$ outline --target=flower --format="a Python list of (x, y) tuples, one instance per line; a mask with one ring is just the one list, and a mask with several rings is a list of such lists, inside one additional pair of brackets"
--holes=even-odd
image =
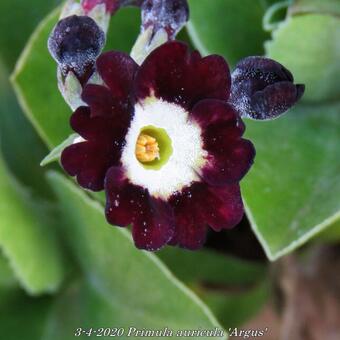
[(279, 63), (268, 58), (255, 56), (245, 58), (238, 63), (232, 75), (232, 85), (230, 102), (242, 117), (246, 117), (259, 120), (266, 120), (276, 118), (281, 115), (298, 102), (304, 92), (305, 86), (301, 84), (295, 85), (293, 76), (289, 70)]
[(132, 235), (137, 247), (154, 251), (168, 243), (191, 249), (197, 249), (203, 245), (208, 226), (217, 231), (235, 226), (243, 217), (243, 207), (240, 191), (239, 182), (249, 169), (253, 161), (255, 151), (251, 142), (243, 138), (244, 124), (233, 108), (227, 102), (230, 90), (230, 75), (228, 66), (222, 57), (215, 55), (202, 58), (197, 51), (190, 53), (185, 44), (176, 41), (164, 44), (151, 53), (140, 67), (126, 54), (118, 52), (106, 52), (97, 59), (97, 69), (104, 82), (104, 86), (90, 84), (84, 88), (82, 99), (89, 105), (78, 108), (71, 117), (71, 126), (85, 140), (66, 148), (62, 154), (61, 163), (70, 176), (76, 176), (79, 184), (85, 188), (97, 191), (106, 188), (106, 217), (109, 223), (120, 226), (132, 225)]

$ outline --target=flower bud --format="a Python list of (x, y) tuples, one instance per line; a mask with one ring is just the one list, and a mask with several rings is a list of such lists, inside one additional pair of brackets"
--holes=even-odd
[(114, 13), (120, 6), (120, 4), (121, 0), (82, 0), (81, 3), (83, 8), (85, 12), (86, 13), (90, 12), (94, 7), (100, 4), (104, 4), (106, 8), (106, 11), (110, 13)]
[(113, 15), (120, 7), (133, 6), (135, 6), (140, 7), (145, 0), (81, 0), (81, 4), (86, 14), (92, 10), (92, 9), (98, 5), (104, 4), (107, 12)]
[(99, 27), (94, 20), (89, 17), (72, 15), (61, 20), (57, 23), (48, 40), (48, 47), (51, 54), (58, 64), (63, 76), (66, 76), (69, 71), (73, 71), (83, 85), (93, 72), (93, 68), (96, 58), (100, 53), (103, 47), (105, 40), (105, 34)]
[(247, 57), (238, 63), (232, 75), (232, 84), (230, 102), (242, 117), (251, 118), (257, 120), (266, 120), (273, 119), (281, 115), (297, 103), (304, 93), (305, 86), (301, 84), (294, 84), (294, 79), (291, 73), (284, 66), (277, 62), (268, 58), (262, 57)]
[(175, 36), (188, 20), (189, 16), (189, 9), (188, 5), (187, 0), (146, 0), (141, 4), (142, 14), (142, 24), (144, 29), (146, 29), (152, 25), (154, 34), (160, 29), (164, 29), (167, 33), (170, 39), (173, 39)]

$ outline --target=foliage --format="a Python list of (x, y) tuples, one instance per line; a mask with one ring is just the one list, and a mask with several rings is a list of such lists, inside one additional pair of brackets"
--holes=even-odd
[[(267, 265), (239, 259), (206, 249), (193, 253), (171, 247), (153, 255), (133, 248), (129, 231), (110, 227), (103, 218), (102, 195), (90, 195), (61, 174), (57, 164), (51, 172), (51, 162), (58, 160), (61, 148), (73, 141), (68, 121), (71, 113), (57, 89), (55, 63), (49, 55), (46, 44), (49, 33), (58, 19), (60, 8), (56, 8), (46, 18), (42, 18), (58, 1), (4, 1), (0, 5), (5, 20), (0, 23), (1, 31), (8, 31), (0, 37), (0, 125), (1, 147), (0, 170), (0, 250), (0, 319), (3, 337), (7, 339), (73, 339), (76, 327), (129, 326), (144, 328), (200, 329), (228, 328), (240, 325), (256, 313), (267, 300), (270, 293)], [(247, 135), (255, 144), (257, 153), (255, 165), (241, 185), (251, 227), (270, 260), (275, 260), (300, 246), (322, 230), (320, 242), (339, 240), (340, 200), (340, 151), (339, 146), (340, 80), (340, 33), (339, 4), (338, 0), (295, 0), (268, 31), (262, 27), (263, 16), (272, 16), (279, 0), (190, 0), (191, 19), (185, 32), (181, 35), (204, 54), (219, 53), (227, 58), (232, 69), (240, 59), (249, 55), (264, 54), (282, 63), (294, 73), (297, 82), (306, 83), (305, 101), (278, 120), (266, 122), (246, 121)], [(112, 19), (106, 48), (129, 52), (139, 31), (139, 10), (125, 7)], [(28, 34), (42, 20), (27, 42)], [(16, 66), (11, 77), (13, 89), (8, 78), (16, 62)], [(52, 152), (42, 161), (46, 168), (40, 168), (39, 163), (48, 153)], [(19, 11), (11, 10), (14, 2)], [(21, 106), (14, 96), (13, 87)]]

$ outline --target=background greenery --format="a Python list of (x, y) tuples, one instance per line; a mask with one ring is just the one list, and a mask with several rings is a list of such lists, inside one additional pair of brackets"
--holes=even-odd
[[(101, 202), (76, 186), (71, 179), (66, 178), (57, 163), (44, 168), (39, 166), (41, 159), (71, 135), (68, 120), (71, 113), (58, 91), (56, 83), (56, 65), (48, 53), (46, 43), (48, 35), (58, 19), (60, 1), (50, 0), (3, 0), (0, 5), (0, 156), (0, 323), (3, 339), (72, 339), (76, 327), (125, 327), (186, 329), (236, 327), (255, 315), (271, 296), (268, 261), (255, 262), (231, 255), (227, 248), (218, 252), (210, 247), (194, 253), (170, 247), (155, 254), (135, 250), (128, 231), (106, 225)], [(276, 260), (305, 243), (317, 234), (322, 243), (340, 239), (340, 39), (340, 2), (336, 0), (302, 0), (290, 1), (260, 0), (190, 0), (191, 20), (181, 37), (205, 54), (216, 53), (224, 55), (232, 68), (243, 56), (264, 54), (277, 60), (293, 72), (297, 82), (306, 83), (306, 92), (302, 103), (278, 120), (263, 123), (246, 121), (248, 137), (252, 139), (257, 149), (256, 163), (241, 185), (251, 227), (269, 260)], [(106, 49), (115, 49), (129, 52), (139, 31), (139, 10), (127, 7), (119, 11), (111, 21)], [(241, 239), (236, 246), (241, 254), (246, 252), (246, 245)]]

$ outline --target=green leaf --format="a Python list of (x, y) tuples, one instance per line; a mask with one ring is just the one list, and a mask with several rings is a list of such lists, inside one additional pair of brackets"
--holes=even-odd
[(322, 232), (316, 239), (317, 243), (318, 241), (325, 242), (333, 243), (337, 242), (337, 244), (340, 240), (340, 219), (333, 224)]
[(72, 112), (67, 106), (57, 88), (56, 71), (56, 64), (50, 55), (47, 49), (47, 40), (50, 32), (57, 21), (59, 16), (59, 9), (53, 12), (45, 19), (41, 22), (36, 30), (31, 37), (16, 66), (12, 79), (18, 98), (28, 118), (34, 126), (40, 136), (50, 149), (51, 148), (61, 143), (65, 138), (71, 134), (71, 130), (69, 126), (69, 118)]
[(250, 262), (205, 249), (193, 252), (178, 248), (172, 247), (168, 247), (157, 253), (157, 254), (168, 266), (176, 276), (191, 287), (202, 299), (214, 313), (217, 318), (227, 330), (231, 327), (235, 327), (245, 323), (251, 317), (256, 314), (268, 298), (268, 287), (264, 284), (269, 279), (264, 264)]
[(233, 290), (223, 289), (212, 291), (205, 290), (197, 293), (211, 309), (226, 330), (227, 329), (237, 327), (242, 325), (261, 310), (264, 305), (268, 300), (270, 291), (267, 283), (263, 282), (254, 287), (244, 291), (235, 289)]
[(268, 8), (263, 18), (263, 26), (266, 31), (271, 31), (279, 27), (280, 23), (287, 18), (287, 11), (291, 2), (291, 0), (284, 0), (286, 1), (281, 1), (273, 4), (273, 5)]
[(54, 225), (48, 219), (45, 215), (43, 206), (38, 206), (33, 205), (31, 197), (24, 192), (9, 174), (1, 158), (0, 159), (0, 191), (1, 195), (0, 208), (0, 247), (8, 260), (16, 276), (25, 290), (31, 294), (38, 294), (48, 292), (54, 292), (59, 286), (63, 278), (64, 272), (61, 250), (56, 238)]
[[(2, 337), (7, 340), (28, 339), (59, 340), (74, 340), (78, 327), (85, 331), (79, 337), (94, 338), (100, 336), (105, 339), (109, 339), (114, 336), (103, 336), (103, 333), (87, 332), (91, 329), (95, 330), (101, 328), (106, 329), (123, 328), (124, 335), (118, 338), (128, 338), (129, 328), (161, 330), (166, 328), (176, 332), (176, 328), (172, 328), (165, 322), (160, 324), (159, 320), (148, 319), (148, 315), (139, 315), (143, 310), (135, 310), (139, 306), (121, 306), (119, 301), (109, 299), (96, 287), (83, 280), (74, 281), (60, 294), (52, 298), (30, 298), (17, 291), (4, 292), (0, 290), (0, 323), (2, 327)], [(196, 325), (194, 329), (205, 329), (206, 325), (202, 324), (202, 328)], [(144, 319), (143, 323), (139, 324), (140, 317)], [(142, 336), (129, 336), (133, 338), (142, 338)], [(132, 300), (130, 295), (126, 303)], [(154, 339), (160, 339), (160, 336), (155, 336)], [(203, 339), (212, 339), (205, 337), (199, 337)], [(143, 336), (148, 339), (152, 336)]]
[(72, 144), (73, 144), (74, 140), (80, 136), (77, 134), (71, 134), (66, 140), (59, 145), (54, 148), (45, 158), (41, 161), (40, 166), (45, 166), (53, 162), (58, 161), (60, 160), (61, 154), (64, 149), (68, 146)]
[(10, 267), (8, 262), (2, 254), (0, 254), (0, 290), (2, 290), (5, 288), (10, 288), (17, 287), (18, 283), (11, 268)]
[(328, 14), (338, 16), (340, 13), (340, 4), (339, 0), (295, 0), (292, 7), (290, 9), (290, 13), (294, 15), (297, 14), (315, 13), (320, 14)]
[(254, 143), (257, 150), (257, 154), (253, 168), (243, 182), (243, 192), (247, 208), (247, 212), (253, 229), (260, 241), (270, 260), (274, 260), (291, 251), (340, 218), (340, 151), (339, 147), (340, 133), (340, 104), (320, 106), (298, 106), (284, 117), (277, 120), (266, 122), (247, 122), (248, 136)]
[[(45, 143), (52, 149), (61, 143), (71, 134), (71, 130), (69, 126), (69, 118), (72, 112), (67, 106), (57, 88), (57, 81), (56, 74), (57, 66), (47, 50), (47, 39), (53, 27), (58, 20), (60, 10), (58, 8), (42, 21), (32, 36), (18, 62), (12, 78), (18, 97), (23, 108), (28, 117)], [(138, 13), (136, 9), (126, 8), (118, 12), (113, 19), (110, 28), (107, 43), (107, 48), (128, 51), (131, 47), (139, 29)]]
[(313, 102), (340, 100), (340, 41), (338, 37), (340, 36), (340, 18), (327, 15), (310, 14), (308, 15), (290, 17), (280, 25), (278, 29), (273, 32), (272, 40), (267, 43), (265, 47), (268, 56), (278, 61), (287, 67), (294, 75), (296, 82), (306, 84), (306, 91), (303, 100)]
[(111, 18), (110, 25), (107, 35), (107, 39), (104, 51), (113, 50), (117, 50), (129, 53), (137, 38), (140, 31), (141, 18), (140, 9), (132, 7), (128, 8), (122, 8)]
[(18, 0), (2, 0), (0, 3), (0, 11), (1, 15), (0, 28), (1, 35), (0, 36), (0, 56), (5, 62), (5, 63), (11, 70), (29, 36), (42, 17), (48, 13), (57, 3), (57, 0), (36, 0), (32, 1)]
[(51, 197), (51, 192), (43, 175), (43, 171), (39, 166), (40, 159), (46, 154), (47, 150), (45, 146), (36, 134), (32, 126), (23, 114), (11, 87), (8, 78), (8, 73), (5, 67), (2, 63), (0, 58), (0, 131), (1, 143), (0, 147), (4, 158), (12, 174), (34, 194), (38, 196), (42, 195), (49, 198)]
[(252, 284), (263, 279), (266, 275), (265, 267), (261, 264), (247, 262), (240, 259), (218, 253), (205, 249), (193, 252), (178, 248), (172, 247), (168, 247), (157, 253), (157, 254), (175, 274), (181, 280), (191, 285), (204, 282), (209, 283), (231, 285), (247, 285)]
[[(244, 190), (250, 221), (269, 258), (273, 260), (291, 251), (340, 218), (340, 205), (337, 198), (340, 192), (339, 183), (339, 174), (340, 156), (337, 145), (339, 138), (339, 124), (337, 118), (340, 111), (340, 104), (337, 104), (340, 97), (340, 46), (337, 38), (340, 33), (340, 20), (337, 16), (314, 14), (289, 16), (273, 33), (272, 40), (265, 45), (268, 56), (279, 61), (292, 71), (297, 83), (306, 83), (306, 92), (303, 98), (304, 102), (320, 102), (315, 106), (301, 106), (291, 111), (289, 115), (277, 121), (259, 124), (252, 122), (248, 124), (249, 136), (254, 140), (258, 153), (255, 167), (244, 183)], [(289, 14), (315, 12), (333, 1), (325, 1), (319, 9), (315, 0), (310, 2), (296, 1)]]
[(86, 304), (88, 309), (100, 302), (103, 306), (98, 309), (92, 321), (92, 325), (99, 324), (101, 320), (107, 320), (107, 324), (123, 327), (131, 326), (131, 319), (134, 327), (141, 328), (157, 328), (167, 327), (173, 329), (188, 329), (220, 327), (208, 308), (190, 291), (173, 276), (154, 254), (136, 249), (133, 244), (130, 233), (126, 230), (108, 225), (105, 220), (102, 206), (88, 197), (85, 192), (78, 188), (70, 181), (65, 179), (62, 175), (51, 172), (48, 177), (60, 201), (62, 212), (65, 218), (64, 231), (68, 237), (69, 243), (76, 256), (92, 290), (95, 290), (95, 297)]
[(268, 38), (268, 34), (262, 29), (262, 19), (266, 8), (261, 0), (245, 0), (241, 1), (237, 0), (189, 0), (190, 10), (190, 20), (188, 24), (188, 30), (191, 38), (195, 46), (205, 55), (213, 53), (220, 54), (225, 57), (232, 67), (242, 58), (251, 55), (260, 55), (264, 53), (262, 44)]
[[(43, 339), (46, 340), (72, 340), (77, 329), (80, 327), (84, 330), (103, 328), (123, 328), (124, 335), (119, 338), (128, 338), (128, 332), (130, 327), (134, 327), (140, 330), (145, 329), (161, 330), (165, 328), (169, 329), (176, 333), (177, 329), (215, 329), (215, 325), (203, 323), (200, 328), (199, 319), (191, 325), (187, 322), (188, 316), (184, 316), (184, 320), (175, 323), (169, 318), (169, 323), (161, 315), (149, 313), (134, 302), (135, 295), (131, 295), (124, 301), (109, 298), (106, 293), (103, 294), (99, 289), (86, 282), (79, 282), (73, 286), (69, 288), (63, 296), (57, 300), (50, 313), (49, 319)], [(162, 301), (162, 305), (167, 304), (171, 301), (172, 297), (168, 296), (166, 300)], [(153, 338), (150, 336), (135, 336), (135, 338)], [(144, 283), (140, 282), (147, 290), (148, 283)], [(92, 338), (99, 336), (92, 332)], [(212, 339), (209, 337), (199, 337), (203, 339)], [(171, 311), (176, 314), (178, 310), (174, 309)], [(159, 339), (164, 338), (160, 336), (153, 337)], [(159, 287), (156, 292), (156, 295), (161, 288)], [(112, 338), (110, 337), (103, 337), (106, 339)], [(220, 340), (221, 337), (214, 337)], [(134, 286), (139, 286), (136, 282)], [(219, 325), (218, 329), (223, 329)]]
[(2, 338), (8, 340), (13, 340), (24, 339), (31, 340), (44, 339), (43, 335), (46, 327), (49, 316), (49, 312), (51, 308), (52, 298), (48, 297), (43, 297), (35, 298), (29, 297), (20, 290), (0, 290), (0, 313), (1, 335)]

